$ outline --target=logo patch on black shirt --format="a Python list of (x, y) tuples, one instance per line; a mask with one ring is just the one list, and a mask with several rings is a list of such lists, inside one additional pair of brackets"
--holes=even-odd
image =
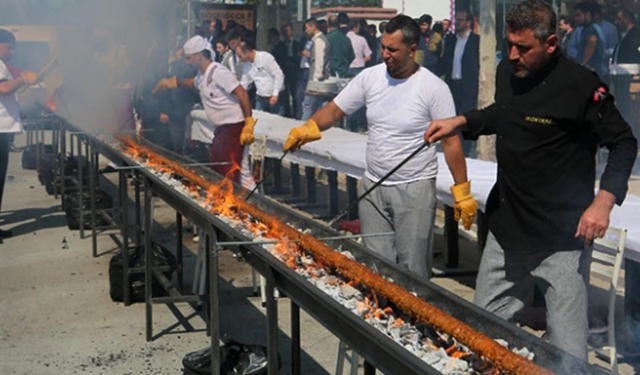
[(605, 87), (603, 86), (597, 88), (593, 95), (593, 99), (596, 103), (597, 102), (605, 100), (607, 93), (607, 91)]
[(546, 118), (533, 116), (525, 116), (525, 118), (524, 118), (526, 122), (538, 124), (543, 125), (552, 125), (554, 121), (550, 118)]

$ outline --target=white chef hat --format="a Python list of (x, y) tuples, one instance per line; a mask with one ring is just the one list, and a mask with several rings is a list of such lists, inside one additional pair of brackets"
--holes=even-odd
[(201, 52), (206, 49), (210, 52), (211, 56), (211, 60), (215, 60), (216, 55), (212, 48), (210, 43), (205, 39), (202, 36), (196, 35), (185, 42), (183, 47), (185, 54), (189, 54), (189, 55)]

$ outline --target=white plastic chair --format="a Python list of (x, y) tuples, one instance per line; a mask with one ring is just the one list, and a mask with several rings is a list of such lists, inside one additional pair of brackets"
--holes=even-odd
[(627, 228), (614, 228), (610, 227), (604, 237), (594, 241), (594, 246), (592, 256), (591, 273), (600, 275), (606, 279), (608, 284), (608, 303), (607, 322), (606, 326), (594, 328), (590, 329), (590, 334), (607, 334), (607, 345), (600, 349), (605, 351), (604, 356), (609, 358), (612, 375), (618, 374), (618, 366), (615, 336), (615, 306), (617, 291), (624, 254), (627, 232)]
[(358, 371), (359, 363), (359, 355), (345, 343), (342, 341), (340, 341), (339, 346), (337, 359), (336, 370), (336, 375), (343, 375), (344, 363), (345, 359), (349, 361), (351, 368), (349, 374), (352, 375), (357, 375)]

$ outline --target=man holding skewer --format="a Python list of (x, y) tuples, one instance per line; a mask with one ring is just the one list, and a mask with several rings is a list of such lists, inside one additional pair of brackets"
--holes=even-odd
[[(306, 143), (321, 139), (321, 130), (326, 130), (345, 116), (366, 105), (369, 130), (366, 159), (367, 167), (359, 188), (361, 193), (368, 190), (424, 143), (423, 134), (433, 119), (450, 117), (455, 114), (452, 96), (445, 83), (426, 69), (415, 63), (414, 58), (419, 41), (420, 29), (417, 23), (409, 17), (401, 15), (392, 19), (385, 27), (381, 42), (382, 55), (386, 66), (380, 65), (365, 69), (349, 83), (333, 101), (312, 115), (304, 125), (292, 129), (284, 147), (284, 151), (294, 151)], [(394, 236), (364, 237), (365, 244), (368, 248), (422, 276), (430, 277), (433, 256), (432, 243), (436, 201), (435, 179), (438, 166), (435, 146), (430, 145), (405, 164), (358, 204), (362, 233), (396, 232)], [(477, 204), (470, 193), (470, 183), (467, 179), (466, 164), (459, 138), (452, 135), (441, 140), (446, 160), (455, 182), (452, 191), (455, 202), (456, 218), (462, 217), (465, 227), (470, 227), (477, 210)]]
[[(476, 304), (505, 319), (510, 319), (530, 300), (535, 284), (544, 293), (547, 307), (547, 329), (551, 343), (583, 360), (587, 360), (587, 288), (593, 239), (604, 236), (609, 224), (609, 216), (614, 204), (620, 205), (624, 199), (631, 170), (637, 154), (637, 143), (628, 124), (622, 118), (607, 87), (594, 72), (569, 60), (560, 52), (556, 32), (556, 17), (550, 5), (540, 0), (527, 0), (514, 6), (506, 17), (508, 50), (508, 58), (502, 60), (497, 69), (495, 103), (485, 109), (468, 112), (461, 116), (432, 122), (425, 134), (425, 141), (433, 142), (462, 130), (465, 137), (476, 138), (480, 135), (497, 134), (497, 181), (488, 199), (489, 233), (479, 269), (474, 300)], [(609, 155), (598, 193), (594, 196), (595, 156), (598, 146), (608, 147)]]

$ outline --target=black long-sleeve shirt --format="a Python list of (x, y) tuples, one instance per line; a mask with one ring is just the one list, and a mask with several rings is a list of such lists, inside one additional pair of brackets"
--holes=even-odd
[(497, 134), (496, 145), (498, 167), (497, 180), (488, 200), (489, 227), (502, 247), (506, 249), (529, 251), (542, 250), (552, 251), (578, 249), (584, 246), (583, 239), (574, 237), (580, 217), (594, 199), (595, 177), (595, 156), (598, 145), (609, 148), (608, 161), (600, 182), (600, 188), (613, 194), (618, 205), (622, 204), (627, 191), (627, 183), (637, 155), (637, 141), (615, 106), (613, 98), (596, 74), (556, 53), (549, 64), (533, 78), (518, 79), (513, 76), (507, 59), (502, 61), (497, 70), (495, 103), (485, 109), (465, 113), (468, 129), (464, 134), (466, 138), (476, 139), (479, 135)]

